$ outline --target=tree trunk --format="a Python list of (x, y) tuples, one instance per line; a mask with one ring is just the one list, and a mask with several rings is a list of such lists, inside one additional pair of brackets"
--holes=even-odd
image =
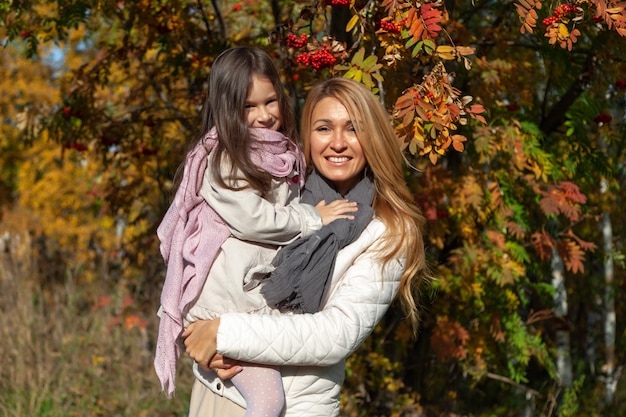
[[(551, 264), (552, 272), (552, 284), (555, 290), (554, 297), (554, 312), (556, 319), (563, 323), (567, 322), (568, 302), (565, 281), (564, 266), (562, 258), (553, 247)], [(570, 343), (570, 332), (568, 326), (564, 325), (556, 331), (557, 357), (557, 370), (559, 378), (559, 384), (563, 387), (569, 388), (572, 386), (573, 378)]]
[[(613, 239), (611, 219), (608, 211), (604, 211), (600, 223), (602, 233), (604, 262), (604, 315), (603, 313), (604, 322), (605, 364), (603, 368), (605, 376), (605, 404), (609, 405), (613, 403), (619, 376), (615, 368), (615, 348), (616, 320), (614, 290), (613, 286), (614, 274), (612, 239)], [(607, 180), (603, 180), (601, 184), (601, 193), (605, 193), (608, 188)]]

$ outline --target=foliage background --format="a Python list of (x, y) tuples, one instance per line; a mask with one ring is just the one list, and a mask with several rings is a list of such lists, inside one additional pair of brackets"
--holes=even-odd
[(395, 308), (349, 362), (341, 407), (345, 416), (619, 416), (626, 411), (623, 368), (626, 337), (621, 292), (624, 286), (624, 147), (626, 3), (601, 1), (317, 1), (64, 0), (60, 1), (0, 1), (0, 108), (2, 112), (0, 139), (0, 308), (1, 354), (7, 365), (0, 368), (0, 414), (10, 416), (184, 415), (191, 382), (189, 367), (181, 364), (177, 397), (169, 401), (160, 392), (152, 367), (158, 299), (164, 275), (154, 230), (170, 201), (173, 175), (183, 158), (187, 141), (197, 133), (208, 72), (217, 53), (234, 44), (259, 44), (273, 54), (297, 112), (312, 82), (332, 76), (352, 77), (372, 89), (388, 109), (407, 154), (406, 178), (428, 219), (428, 255), (437, 280), (422, 289), (422, 327), (414, 339)]

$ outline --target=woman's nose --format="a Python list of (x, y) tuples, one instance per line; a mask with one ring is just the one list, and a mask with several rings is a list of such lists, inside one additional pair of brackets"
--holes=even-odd
[(338, 131), (333, 134), (333, 136), (330, 145), (332, 150), (336, 152), (340, 152), (346, 149), (347, 147), (347, 143), (342, 133)]

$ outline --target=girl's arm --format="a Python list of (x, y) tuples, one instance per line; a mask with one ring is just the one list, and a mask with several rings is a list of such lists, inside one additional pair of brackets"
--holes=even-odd
[[(236, 191), (219, 186), (217, 182), (212, 176), (211, 169), (206, 168), (200, 193), (208, 203), (224, 220), (235, 237), (242, 239), (271, 244), (286, 244), (299, 237), (311, 234), (322, 227), (322, 221), (319, 214), (313, 206), (302, 204), (276, 205), (262, 197), (261, 193), (249, 187)], [(223, 162), (221, 172), (229, 172), (230, 168)], [(209, 157), (209, 165), (215, 162)], [(234, 184), (239, 186), (245, 184), (241, 182)]]
[[(200, 193), (208, 203), (224, 220), (234, 236), (240, 239), (264, 243), (282, 245), (287, 244), (299, 237), (304, 237), (312, 234), (325, 225), (338, 218), (353, 218), (352, 213), (357, 210), (357, 203), (339, 200), (326, 204), (322, 202), (315, 207), (308, 204), (293, 202), (287, 205), (275, 204), (264, 198), (257, 190), (247, 187), (237, 191), (221, 187), (212, 175), (212, 169), (206, 168)], [(245, 186), (247, 182), (241, 180), (232, 182), (235, 187)], [(230, 172), (230, 168), (226, 163), (222, 163), (222, 172)], [(287, 195), (280, 197), (288, 201)], [(209, 165), (214, 162), (209, 158)], [(287, 193), (286, 189), (282, 191)]]

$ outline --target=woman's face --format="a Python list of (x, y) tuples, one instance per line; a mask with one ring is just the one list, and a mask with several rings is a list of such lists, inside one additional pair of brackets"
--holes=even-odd
[(311, 160), (318, 172), (333, 183), (339, 192), (344, 195), (358, 182), (367, 163), (361, 144), (356, 134), (353, 123), (345, 106), (335, 98), (327, 97), (319, 101), (312, 110), (311, 121), (310, 144)]

